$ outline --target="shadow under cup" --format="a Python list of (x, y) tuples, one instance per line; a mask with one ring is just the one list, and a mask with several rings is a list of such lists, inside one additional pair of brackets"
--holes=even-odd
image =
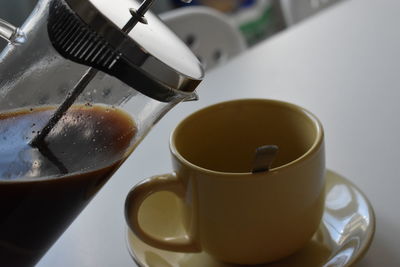
[(279, 150), (272, 165), (273, 169), (292, 163), (304, 156), (315, 144), (317, 140), (317, 135), (321, 133), (320, 125), (316, 122), (316, 117), (292, 104), (271, 100), (263, 100), (249, 99), (226, 102), (198, 111), (181, 122), (174, 132), (171, 141), (176, 153), (181, 155), (183, 159), (196, 166), (213, 171), (231, 173), (247, 173), (252, 171), (256, 148), (265, 145), (277, 145)]

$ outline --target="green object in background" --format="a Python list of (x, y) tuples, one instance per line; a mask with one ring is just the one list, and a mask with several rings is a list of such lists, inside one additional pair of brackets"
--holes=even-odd
[(264, 10), (264, 12), (260, 17), (253, 21), (250, 21), (239, 26), (240, 29), (243, 34), (249, 45), (251, 45), (262, 39), (266, 37), (268, 30), (266, 30), (270, 27), (271, 21), (272, 7), (269, 7)]
[[(242, 33), (246, 40), (249, 46), (253, 45), (284, 29), (286, 25), (282, 13), (280, 5), (280, 1), (274, 0), (217, 0), (219, 1), (211, 0), (193, 0), (190, 5), (202, 5), (210, 7), (224, 13), (230, 17), (234, 23)], [(180, 0), (170, 0), (176, 7), (180, 7), (184, 6)]]
[(253, 45), (266, 38), (285, 28), (285, 26), (281, 12), (278, 5), (276, 5), (276, 1), (264, 0), (257, 0), (252, 6), (243, 8), (231, 15), (233, 20), (240, 30), (246, 39), (249, 46)]

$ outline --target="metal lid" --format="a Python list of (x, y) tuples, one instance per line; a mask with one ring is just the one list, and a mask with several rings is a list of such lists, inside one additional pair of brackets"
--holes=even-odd
[[(70, 59), (86, 65), (92, 66), (116, 77), (141, 92), (158, 100), (168, 102), (175, 98), (191, 94), (203, 78), (204, 72), (200, 62), (186, 45), (166, 26), (151, 11), (144, 14), (148, 24), (138, 23), (127, 35), (121, 30), (132, 16), (129, 10), (133, 8), (137, 9), (140, 5), (137, 1), (129, 0), (60, 0), (50, 8), (49, 21), (49, 36), (56, 49), (63, 55)], [(100, 47), (103, 47), (103, 57), (98, 56)], [(71, 29), (68, 38), (62, 35), (67, 35), (67, 29)], [(96, 53), (91, 52), (96, 48)], [(78, 29), (75, 24), (79, 24)], [(75, 35), (74, 39), (70, 35)]]

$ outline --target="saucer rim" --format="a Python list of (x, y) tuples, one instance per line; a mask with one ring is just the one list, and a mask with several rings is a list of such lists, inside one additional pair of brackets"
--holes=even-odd
[(371, 231), (367, 233), (367, 239), (366, 237), (367, 242), (364, 243), (363, 247), (359, 249), (359, 251), (356, 256), (357, 257), (354, 257), (345, 265), (342, 267), (347, 267), (352, 266), (357, 263), (362, 259), (363, 259), (365, 255), (368, 251), (372, 244), (375, 235), (376, 229), (376, 215), (373, 207), (371, 202), (364, 192), (355, 184), (344, 176), (335, 171), (331, 170), (332, 169), (327, 169), (326, 172), (330, 172), (334, 174), (335, 176), (339, 177), (345, 181), (349, 184), (361, 194), (364, 200), (367, 204), (369, 213), (370, 215), (370, 219)]
[[(367, 240), (361, 248), (359, 249), (357, 254), (344, 265), (340, 267), (348, 267), (352, 266), (357, 263), (363, 258), (370, 248), (374, 238), (376, 230), (376, 217), (374, 209), (371, 202), (363, 191), (356, 185), (351, 181), (344, 176), (335, 171), (330, 169), (326, 169), (326, 175), (331, 172), (335, 176), (340, 178), (343, 181), (348, 184), (358, 192), (361, 194), (368, 207), (368, 212), (370, 215), (370, 225), (371, 230), (367, 233), (366, 240)], [(128, 226), (126, 226), (126, 230), (125, 239), (126, 246), (129, 253), (134, 262), (140, 267), (150, 267), (140, 261), (135, 253), (135, 251), (131, 245), (130, 246), (129, 235), (134, 233), (132, 233)], [(327, 260), (328, 262), (334, 255)]]

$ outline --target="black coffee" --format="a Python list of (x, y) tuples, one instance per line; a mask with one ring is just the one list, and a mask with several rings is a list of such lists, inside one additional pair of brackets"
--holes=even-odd
[(32, 110), (25, 110), (0, 115), (0, 266), (22, 266), (33, 265), (47, 250), (69, 225), (94, 195), (115, 171), (130, 152), (136, 131), (135, 123), (127, 114), (117, 109), (100, 106), (73, 106), (50, 133), (46, 139), (46, 143), (38, 148), (32, 148), (28, 143), (38, 131), (42, 128), (55, 110), (49, 107)]

